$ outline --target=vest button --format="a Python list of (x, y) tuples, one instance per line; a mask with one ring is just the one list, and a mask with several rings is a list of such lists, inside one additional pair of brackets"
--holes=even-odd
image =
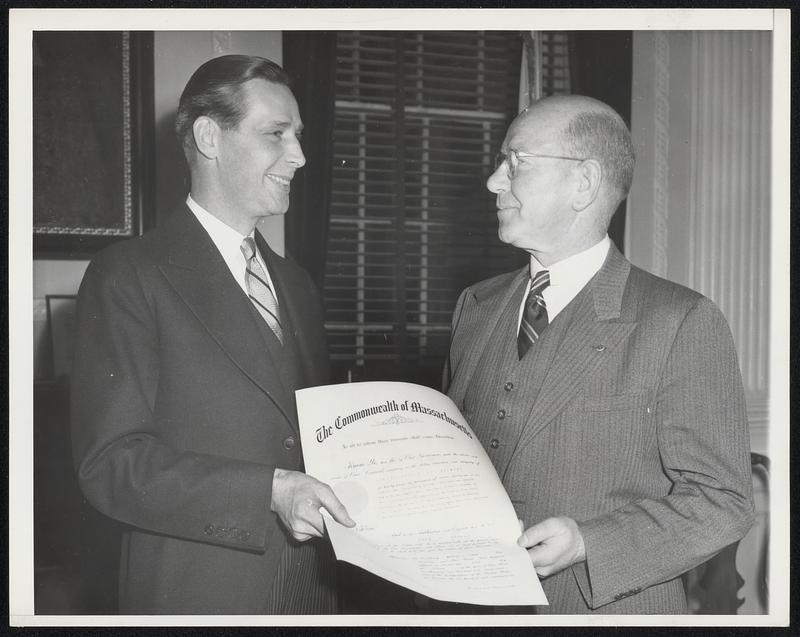
[(504, 386), (505, 391), (510, 391), (514, 388), (514, 384), (513, 383), (509, 381), (510, 382), (506, 382)]
[(506, 412), (504, 409), (500, 409), (497, 413), (497, 418), (501, 420), (505, 418), (506, 414)]
[(286, 450), (290, 450), (293, 449), (296, 445), (296, 441), (294, 437), (295, 436), (289, 436), (283, 440), (283, 446)]
[(495, 438), (490, 441), (490, 447), (493, 449), (497, 449), (499, 446), (499, 440)]

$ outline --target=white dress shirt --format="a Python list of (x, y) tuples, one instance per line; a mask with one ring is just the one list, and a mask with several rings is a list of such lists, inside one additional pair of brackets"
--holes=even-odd
[[(537, 272), (546, 269), (549, 273), (550, 283), (542, 293), (546, 306), (548, 318), (548, 323), (552, 321), (578, 294), (603, 265), (611, 244), (609, 236), (607, 234), (602, 240), (590, 248), (553, 264), (547, 268), (541, 265), (535, 257), (531, 256), (530, 265), (530, 275), (531, 281)], [(525, 305), (526, 294), (522, 301), (520, 309), (518, 325), (520, 324)]]
[[(246, 277), (246, 260), (241, 250), (241, 244), (245, 237), (209, 212), (192, 199), (191, 193), (187, 197), (186, 203), (211, 238), (223, 258), (231, 273), (243, 291), (247, 294)], [(256, 256), (266, 275), (269, 284), (275, 295), (277, 304), (277, 295), (267, 267), (260, 252), (256, 249)], [(255, 229), (247, 236), (254, 237)]]

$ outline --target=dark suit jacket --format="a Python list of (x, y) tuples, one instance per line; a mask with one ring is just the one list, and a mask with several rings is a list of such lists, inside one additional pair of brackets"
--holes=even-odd
[[(72, 382), (73, 449), (81, 487), (88, 500), (102, 512), (130, 526), (123, 539), (120, 592), (122, 613), (261, 613), (286, 539), (270, 506), (274, 468), (300, 470), (302, 463), (294, 397), (281, 381), (249, 302), (208, 235), (188, 208), (183, 207), (153, 232), (102, 251), (88, 267), (78, 295), (77, 337)], [(256, 232), (259, 245), (277, 289), (281, 310), (295, 329), (300, 362), (309, 385), (325, 383), (329, 379), (320, 300), (307, 273), (273, 253)]]
[[(522, 367), (504, 365), (489, 343), (501, 316), (516, 318), (528, 274), (526, 269), (477, 283), (463, 292), (455, 309), (451, 352), (445, 376), (448, 392), (481, 438), (526, 528), (550, 516), (570, 516), (578, 522), (585, 541), (587, 560), (542, 581), (550, 603), (538, 612), (663, 613), (687, 611), (679, 576), (744, 535), (753, 521), (748, 429), (743, 389), (731, 335), (721, 311), (699, 294), (633, 267), (613, 246), (602, 268), (565, 310), (555, 318), (529, 356), (547, 357), (543, 371), (530, 364), (511, 390), (502, 375)], [(503, 408), (502, 423), (494, 415)], [(515, 322), (507, 338), (514, 339)]]

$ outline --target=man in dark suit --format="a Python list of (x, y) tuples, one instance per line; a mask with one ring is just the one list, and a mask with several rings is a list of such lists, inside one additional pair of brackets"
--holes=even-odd
[(106, 249), (90, 263), (79, 292), (72, 400), (73, 446), (81, 489), (94, 507), (125, 524), (120, 567), (120, 612), (145, 614), (326, 613), (336, 612), (333, 563), (320, 512), (322, 506), (341, 524), (354, 524), (330, 488), (303, 473), (294, 390), (328, 381), (328, 364), (319, 297), (307, 273), (274, 253), (254, 229), (260, 218), (286, 213), (292, 176), (306, 162), (300, 144), (302, 122), (284, 70), (264, 58), (230, 55), (211, 60), (194, 72), (181, 97), (175, 126), (190, 168), (191, 190), (185, 204), (150, 234)]
[(462, 292), (454, 312), (451, 350), (445, 374), (445, 387), (487, 449), (526, 530), (520, 538), (540, 576), (550, 604), (511, 612), (593, 613), (685, 613), (687, 605), (680, 575), (744, 536), (753, 521), (748, 429), (742, 382), (730, 331), (720, 311), (700, 294), (642, 271), (627, 261), (611, 243), (606, 232), (613, 214), (630, 189), (634, 160), (629, 131), (618, 114), (602, 102), (578, 96), (541, 99), (519, 115), (510, 127), (487, 187), (496, 194), (500, 240), (530, 253), (530, 267), (478, 283)]

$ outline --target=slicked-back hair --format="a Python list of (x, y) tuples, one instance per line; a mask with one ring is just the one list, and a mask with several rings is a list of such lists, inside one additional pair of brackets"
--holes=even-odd
[(243, 84), (254, 79), (263, 79), (269, 82), (289, 86), (289, 77), (279, 65), (263, 57), (240, 55), (226, 55), (211, 59), (199, 67), (190, 78), (181, 95), (175, 123), (175, 132), (187, 155), (193, 146), (193, 137), (192, 128), (195, 120), (201, 116), (211, 117), (222, 129), (231, 129), (236, 127), (246, 115), (246, 106), (242, 89)]
[(620, 201), (628, 195), (632, 183), (635, 160), (635, 155), (630, 132), (622, 119), (612, 114), (598, 111), (586, 111), (573, 117), (567, 126), (564, 135), (564, 141), (572, 156), (596, 159), (601, 165), (604, 173), (608, 178), (608, 183), (615, 189)]

